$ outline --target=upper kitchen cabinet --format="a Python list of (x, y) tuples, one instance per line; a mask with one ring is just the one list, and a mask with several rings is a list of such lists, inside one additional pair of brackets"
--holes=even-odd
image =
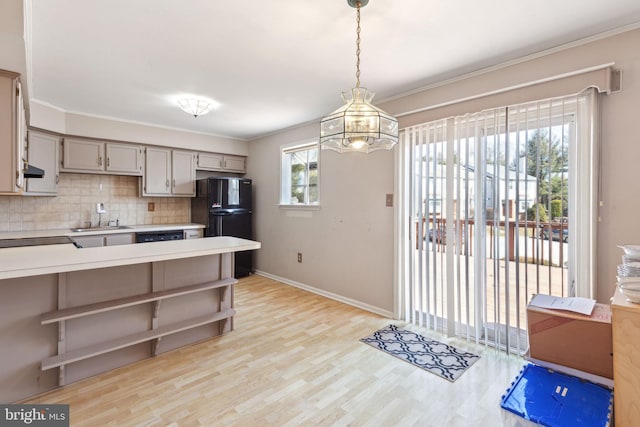
[(195, 175), (196, 155), (191, 152), (151, 147), (146, 148), (144, 181), (142, 191), (142, 196), (182, 196), (191, 197), (195, 196)]
[(56, 195), (58, 191), (59, 173), (59, 158), (58, 153), (59, 137), (45, 133), (32, 130), (28, 131), (27, 148), (27, 158), (29, 163), (45, 171), (43, 178), (26, 178), (26, 191), (25, 195)]
[(19, 74), (7, 71), (0, 70), (0, 194), (21, 194), (24, 188), (24, 161), (26, 157), (24, 150), (24, 144), (26, 124), (23, 102), (19, 78)]
[(196, 180), (195, 165), (196, 157), (194, 153), (182, 151), (172, 150), (172, 194), (191, 197), (195, 196), (195, 184)]
[(100, 172), (104, 171), (104, 142), (91, 140), (84, 140), (69, 138), (63, 138), (61, 146), (62, 160), (61, 171), (88, 172)]
[(136, 175), (142, 175), (143, 157), (143, 148), (137, 145), (108, 143), (106, 145), (106, 161), (105, 170), (110, 173)]
[(62, 159), (62, 164), (61, 171), (66, 172), (93, 173), (102, 173), (126, 175), (142, 175), (142, 162), (143, 152), (142, 147), (132, 144), (122, 144), (91, 140), (72, 138), (64, 138), (61, 145)]
[(213, 153), (198, 153), (197, 162), (197, 169), (199, 170), (228, 172), (239, 173), (246, 173), (246, 158), (242, 156), (225, 155)]

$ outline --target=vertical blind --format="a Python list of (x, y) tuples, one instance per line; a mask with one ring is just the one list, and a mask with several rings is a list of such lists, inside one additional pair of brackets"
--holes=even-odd
[(397, 218), (397, 302), (399, 313), (404, 320), (454, 336), (521, 353), (526, 350), (526, 304), (533, 294), (540, 293), (561, 296), (593, 296), (597, 175), (597, 141), (595, 129), (596, 95), (592, 90), (578, 95), (504, 107), (435, 121), (404, 129), (397, 156), (399, 205)]

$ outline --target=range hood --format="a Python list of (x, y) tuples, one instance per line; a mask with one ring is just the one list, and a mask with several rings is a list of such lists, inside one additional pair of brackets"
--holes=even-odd
[(24, 178), (43, 178), (45, 174), (44, 170), (29, 164), (22, 174), (24, 174)]

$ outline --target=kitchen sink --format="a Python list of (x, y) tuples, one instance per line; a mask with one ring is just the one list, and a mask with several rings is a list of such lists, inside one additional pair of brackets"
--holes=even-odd
[(132, 227), (126, 226), (103, 226), (101, 227), (86, 227), (70, 228), (70, 231), (75, 232), (97, 231), (119, 230), (122, 229), (129, 229)]

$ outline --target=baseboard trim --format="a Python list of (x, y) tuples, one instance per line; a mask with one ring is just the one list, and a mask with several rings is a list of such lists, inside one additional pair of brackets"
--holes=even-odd
[(359, 301), (326, 291), (292, 280), (265, 272), (260, 270), (256, 270), (255, 274), (304, 290), (351, 306), (380, 315), (387, 318), (393, 319), (393, 313), (389, 311)]

